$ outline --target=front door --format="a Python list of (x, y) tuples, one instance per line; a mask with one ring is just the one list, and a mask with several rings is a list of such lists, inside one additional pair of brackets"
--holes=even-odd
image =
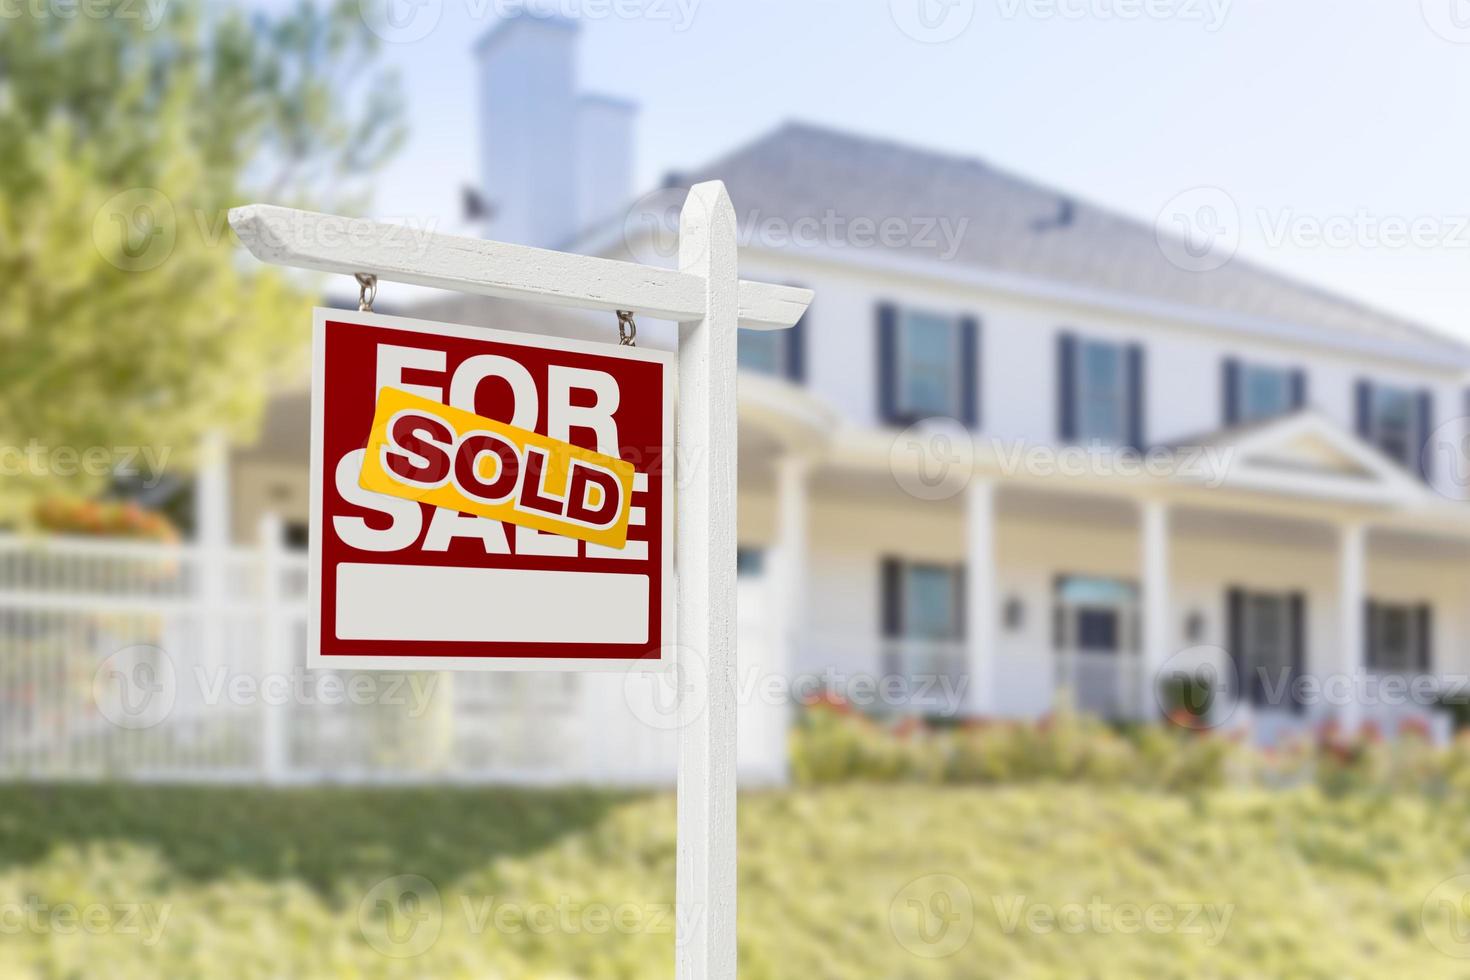
[(1076, 710), (1108, 718), (1136, 717), (1139, 712), (1138, 697), (1137, 588), (1128, 581), (1064, 575), (1056, 585), (1056, 647), (1058, 689), (1069, 693)]

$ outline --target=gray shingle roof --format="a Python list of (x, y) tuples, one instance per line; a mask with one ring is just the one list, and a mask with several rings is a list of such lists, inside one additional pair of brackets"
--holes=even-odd
[[(676, 187), (715, 177), (725, 180), (744, 224), (776, 218), (786, 223), (834, 214), (844, 220), (898, 218), (914, 222), (931, 218), (968, 219), (953, 255), (955, 263), (1038, 279), (1233, 313), (1265, 321), (1355, 333), (1383, 340), (1436, 344), (1463, 357), (1470, 347), (1431, 329), (1279, 275), (1236, 256), (1220, 269), (1200, 273), (1175, 266), (1161, 251), (1154, 227), (994, 168), (977, 159), (959, 157), (801, 123), (791, 123), (692, 173), (670, 179)], [(939, 248), (900, 248), (916, 257), (939, 258)]]

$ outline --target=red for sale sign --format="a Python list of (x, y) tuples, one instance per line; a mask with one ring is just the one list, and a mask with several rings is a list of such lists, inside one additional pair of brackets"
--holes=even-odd
[(319, 308), (314, 321), (312, 404), (310, 665), (363, 669), (597, 669), (664, 666), (672, 628), (673, 362), (666, 352)]

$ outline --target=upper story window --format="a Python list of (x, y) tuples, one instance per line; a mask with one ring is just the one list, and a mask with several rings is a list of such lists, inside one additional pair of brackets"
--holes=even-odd
[(1432, 394), (1427, 391), (1415, 391), (1405, 387), (1360, 381), (1357, 387), (1357, 430), (1359, 435), (1374, 445), (1386, 455), (1429, 479), (1432, 454), (1424, 449), (1433, 427)]
[(900, 316), (897, 338), (898, 377), (897, 408), (902, 415), (917, 418), (940, 415), (958, 417), (961, 397), (960, 356), (960, 332), (956, 319), (919, 311), (904, 311)]
[(1366, 660), (1368, 669), (1378, 673), (1401, 674), (1423, 673), (1429, 671), (1431, 639), (1431, 611), (1428, 605), (1415, 606), (1407, 604), (1382, 603), (1369, 601), (1366, 612)]
[(1302, 371), (1226, 359), (1224, 366), (1223, 388), (1224, 400), (1223, 423), (1228, 426), (1273, 418), (1302, 407), (1305, 403), (1305, 375)]
[(884, 303), (878, 310), (879, 345), (880, 416), (886, 423), (903, 424), (931, 417), (950, 417), (974, 427), (979, 422), (977, 373), (979, 325), (975, 319), (916, 309), (903, 309)]
[(740, 329), (737, 336), (737, 362), (740, 369), (778, 377), (786, 377), (788, 372), (785, 331)]
[(1128, 428), (1128, 389), (1124, 351), (1120, 345), (1095, 341), (1081, 341), (1078, 348), (1080, 367), (1077, 377), (1077, 397), (1080, 410), (1077, 435), (1083, 441), (1098, 441), (1113, 445), (1126, 444)]
[(1063, 441), (1098, 442), (1108, 445), (1143, 448), (1143, 352), (1140, 346), (1083, 338), (1064, 333), (1059, 337), (1058, 380), (1060, 436)]
[(742, 370), (787, 379), (799, 384), (805, 380), (807, 311), (794, 326), (785, 330), (768, 330), (740, 329), (737, 335), (737, 365)]

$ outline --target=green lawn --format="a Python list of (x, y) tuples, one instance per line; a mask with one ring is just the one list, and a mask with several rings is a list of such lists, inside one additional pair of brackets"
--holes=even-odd
[[(1034, 785), (1014, 788), (855, 786), (748, 795), (742, 798), (740, 926), (742, 978), (953, 977), (1470, 976), (1470, 937), (1447, 917), (1464, 890), (1440, 882), (1470, 870), (1470, 824), (1462, 807), (1406, 794), (1325, 799), (1310, 791), (1272, 794), (1220, 791), (1194, 797), (1079, 786)], [(429, 977), (472, 978), (659, 977), (672, 973), (673, 798), (569, 791), (315, 789), (299, 791), (172, 788), (0, 787), (0, 977)]]

